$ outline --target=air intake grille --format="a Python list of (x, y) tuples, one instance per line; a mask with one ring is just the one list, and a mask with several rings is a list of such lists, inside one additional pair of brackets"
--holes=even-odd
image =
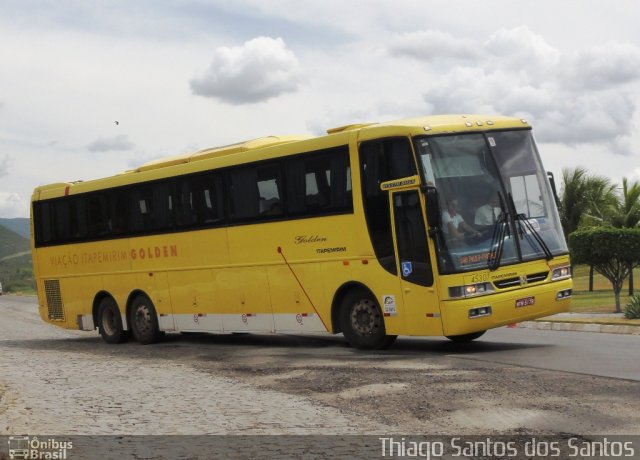
[(510, 278), (498, 281), (495, 281), (494, 284), (497, 288), (502, 289), (508, 288), (511, 287), (518, 286), (522, 283), (521, 282), (520, 278), (516, 277), (512, 278)]
[(546, 280), (547, 277), (549, 272), (548, 271), (527, 275), (527, 282), (530, 283), (538, 282)]
[(65, 321), (63, 304), (60, 289), (60, 284), (59, 280), (45, 280), (44, 284), (48, 310), (48, 316), (50, 320), (61, 321)]
[(525, 285), (531, 283), (535, 283), (540, 282), (546, 280), (549, 272), (547, 271), (538, 273), (530, 274), (525, 277), (515, 277), (493, 282), (497, 288), (502, 289), (519, 286)]

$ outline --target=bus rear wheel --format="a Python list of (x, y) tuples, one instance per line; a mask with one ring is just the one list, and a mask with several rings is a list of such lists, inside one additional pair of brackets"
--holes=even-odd
[(341, 328), (345, 337), (350, 345), (359, 349), (385, 349), (392, 345), (397, 336), (393, 335), (387, 335), (385, 329), (384, 318), (377, 302), (374, 297), (362, 289), (357, 289), (348, 293), (342, 302), (340, 314)]
[(126, 342), (128, 339), (128, 332), (123, 329), (122, 316), (116, 303), (111, 297), (105, 297), (100, 302), (98, 309), (98, 326), (100, 334), (104, 341), (111, 344), (116, 344)]
[(447, 336), (445, 337), (452, 341), (456, 343), (468, 343), (482, 336), (486, 331), (480, 331), (472, 333), (459, 335)]
[(131, 309), (130, 320), (131, 329), (136, 340), (142, 344), (149, 344), (157, 342), (161, 339), (162, 333), (159, 329), (158, 319), (154, 305), (146, 296), (140, 295), (134, 299)]

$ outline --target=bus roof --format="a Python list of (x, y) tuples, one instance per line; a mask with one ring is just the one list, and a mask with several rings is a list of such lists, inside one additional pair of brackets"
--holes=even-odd
[(527, 121), (519, 118), (490, 115), (469, 115), (462, 114), (458, 115), (438, 115), (410, 118), (383, 123), (376, 124), (377, 127), (402, 127), (417, 128), (429, 133), (434, 134), (454, 132), (464, 132), (472, 130), (505, 129), (514, 128), (529, 127)]
[(135, 172), (140, 172), (179, 164), (192, 162), (251, 150), (304, 140), (311, 139), (313, 136), (291, 135), (285, 136), (269, 136), (233, 144), (205, 149), (192, 153), (174, 156), (151, 161), (144, 164), (132, 171)]
[[(311, 142), (303, 147), (312, 150), (324, 148), (321, 144), (323, 139), (336, 139), (332, 142), (347, 143), (349, 134), (358, 131), (358, 137), (369, 139), (380, 137), (404, 135), (435, 134), (521, 128), (529, 128), (527, 121), (518, 118), (487, 115), (439, 115), (410, 118), (382, 123), (368, 123), (352, 124), (329, 129), (326, 136), (315, 137), (307, 135), (268, 136), (229, 145), (204, 149), (196, 152), (168, 157), (148, 162), (135, 169), (126, 171), (115, 176), (83, 182), (79, 181), (50, 184), (37, 187), (34, 191), (33, 200), (45, 199), (69, 194), (73, 192), (77, 193), (158, 178), (166, 174), (163, 169), (173, 166), (186, 165), (205, 160), (224, 157), (235, 154), (254, 152), (285, 144), (293, 145), (300, 142)], [(234, 160), (229, 159), (223, 163), (233, 164)], [(226, 165), (222, 164), (215, 167)]]

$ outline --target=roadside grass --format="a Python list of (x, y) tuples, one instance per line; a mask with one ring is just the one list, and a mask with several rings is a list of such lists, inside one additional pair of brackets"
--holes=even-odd
[[(575, 265), (573, 268), (573, 294), (570, 311), (576, 313), (613, 313), (615, 310), (615, 299), (611, 283), (599, 273), (594, 272), (594, 284), (592, 293), (588, 291), (589, 281), (589, 267), (585, 265)], [(629, 302), (628, 287), (628, 279), (624, 284), (621, 294), (621, 308), (624, 310), (625, 305)], [(636, 293), (640, 293), (640, 268), (634, 269), (634, 285)]]

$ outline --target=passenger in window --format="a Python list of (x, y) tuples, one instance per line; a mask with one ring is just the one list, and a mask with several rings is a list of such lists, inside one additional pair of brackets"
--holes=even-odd
[(277, 201), (272, 203), (268, 211), (263, 214), (266, 215), (271, 216), (282, 215), (282, 207), (280, 201)]
[(448, 237), (448, 239), (453, 241), (463, 243), (467, 236), (480, 236), (481, 233), (465, 222), (464, 219), (460, 213), (459, 203), (457, 199), (453, 199), (449, 203), (448, 209), (443, 212), (442, 223), (444, 232)]
[(497, 192), (491, 192), (486, 198), (485, 203), (476, 210), (474, 218), (474, 225), (493, 226), (497, 221), (501, 212), (499, 200)]

